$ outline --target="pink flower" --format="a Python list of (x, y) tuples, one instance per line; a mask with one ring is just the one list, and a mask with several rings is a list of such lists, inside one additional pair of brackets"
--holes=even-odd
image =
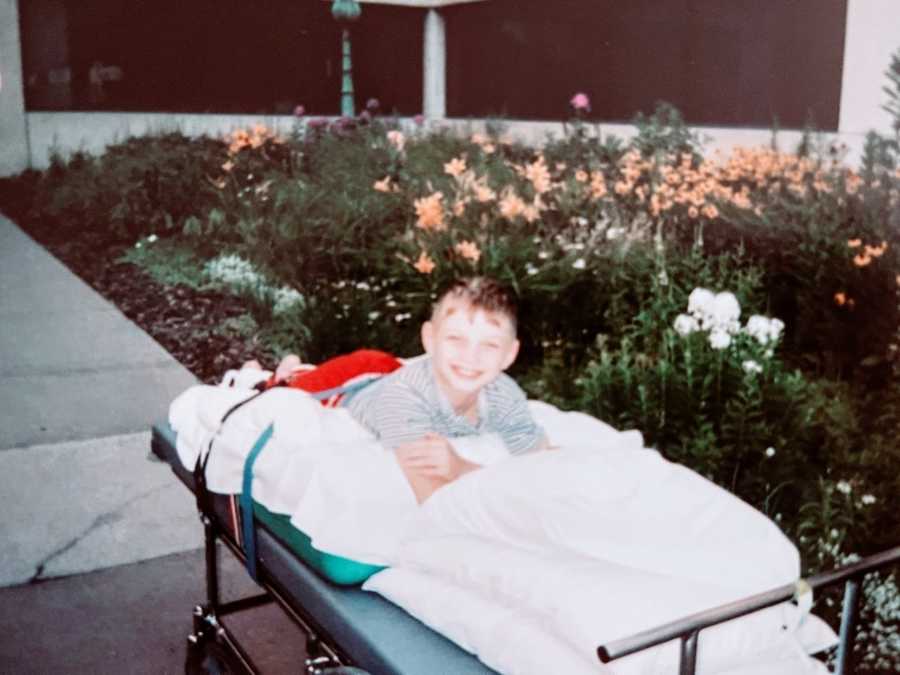
[(366, 109), (373, 112), (380, 108), (380, 101), (376, 98), (369, 98), (366, 104)]
[(298, 117), (301, 117), (305, 115), (305, 107), (302, 105), (298, 105), (293, 109), (293, 114)]
[(589, 96), (583, 92), (579, 92), (574, 95), (570, 101), (570, 105), (577, 111), (584, 111), (589, 112), (591, 109)]
[(414, 123), (418, 126), (419, 126), (423, 125), (425, 121), (425, 117), (421, 114), (416, 114), (413, 118)]

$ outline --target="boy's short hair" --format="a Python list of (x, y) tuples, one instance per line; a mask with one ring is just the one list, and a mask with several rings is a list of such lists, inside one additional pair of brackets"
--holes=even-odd
[(516, 333), (518, 303), (514, 292), (510, 287), (492, 278), (480, 276), (456, 279), (447, 286), (439, 296), (433, 307), (432, 318), (437, 318), (436, 313), (444, 301), (449, 298), (465, 300), (471, 307), (503, 315), (510, 321), (513, 333)]

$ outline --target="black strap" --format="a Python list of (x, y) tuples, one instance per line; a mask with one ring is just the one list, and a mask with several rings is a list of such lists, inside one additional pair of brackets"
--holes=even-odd
[(234, 412), (267, 391), (262, 390), (233, 405), (225, 412), (216, 431), (210, 439), (206, 454), (199, 453), (194, 467), (193, 474), (195, 485), (195, 495), (198, 510), (202, 513), (206, 514), (211, 512), (212, 504), (205, 475), (206, 469), (213, 446), (215, 440), (221, 432), (225, 422)]

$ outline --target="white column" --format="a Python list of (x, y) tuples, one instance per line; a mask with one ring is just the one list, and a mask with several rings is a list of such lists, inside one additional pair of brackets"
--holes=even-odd
[(881, 108), (888, 100), (882, 89), (887, 83), (885, 73), (890, 63), (891, 55), (900, 48), (900, 3), (896, 0), (848, 0), (839, 122), (839, 131), (845, 133), (864, 133), (872, 129), (882, 132), (890, 132), (891, 116)]
[(19, 28), (18, 5), (17, 0), (0, 0), (0, 176), (15, 174), (26, 169), (29, 163), (27, 133), (24, 103), (24, 95)]
[(427, 10), (424, 33), (424, 63), (423, 114), (430, 119), (434, 118), (439, 119), (446, 117), (446, 37), (445, 20), (436, 9), (431, 8)]

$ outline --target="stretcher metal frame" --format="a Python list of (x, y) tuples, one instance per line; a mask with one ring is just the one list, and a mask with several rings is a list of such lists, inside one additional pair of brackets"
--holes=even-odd
[[(254, 674), (259, 672), (253, 660), (226, 625), (224, 617), (275, 601), (307, 637), (306, 673), (314, 675), (420, 675), (359, 662), (359, 658), (342, 646), (315, 615), (290, 593), (285, 572), (272, 572), (260, 553), (257, 582), (264, 590), (260, 594), (228, 602), (221, 602), (219, 589), (218, 542), (222, 542), (241, 563), (247, 565), (244, 550), (226, 524), (225, 514), (214, 508), (201, 508), (202, 503), (212, 504), (210, 500), (198, 499), (199, 515), (204, 528), (206, 577), (206, 604), (194, 607), (193, 631), (188, 637), (188, 673), (211, 672)], [(660, 626), (598, 647), (597, 654), (600, 662), (607, 663), (645, 649), (676, 639), (680, 639), (681, 647), (678, 675), (696, 675), (699, 634), (704, 629), (798, 597), (805, 590), (817, 591), (844, 583), (844, 595), (835, 675), (854, 675), (852, 648), (857, 632), (862, 581), (866, 574), (900, 564), (900, 545), (852, 564), (816, 575), (798, 584), (790, 584)], [(422, 624), (414, 627), (420, 636), (442, 647), (444, 658), (450, 657), (463, 668), (458, 671), (445, 661), (440, 664), (440, 673), (495, 673), (480, 662)], [(174, 433), (166, 424), (152, 427), (152, 453), (168, 463), (178, 478), (196, 495), (196, 488), (192, 474), (183, 467), (175, 454)], [(262, 525), (256, 525), (262, 551), (275, 550), (290, 556), (310, 575), (316, 576)], [(371, 594), (374, 603), (391, 604)], [(201, 662), (204, 658), (211, 658), (211, 668)], [(318, 584), (331, 585), (319, 579)], [(192, 655), (197, 663), (191, 664)]]

